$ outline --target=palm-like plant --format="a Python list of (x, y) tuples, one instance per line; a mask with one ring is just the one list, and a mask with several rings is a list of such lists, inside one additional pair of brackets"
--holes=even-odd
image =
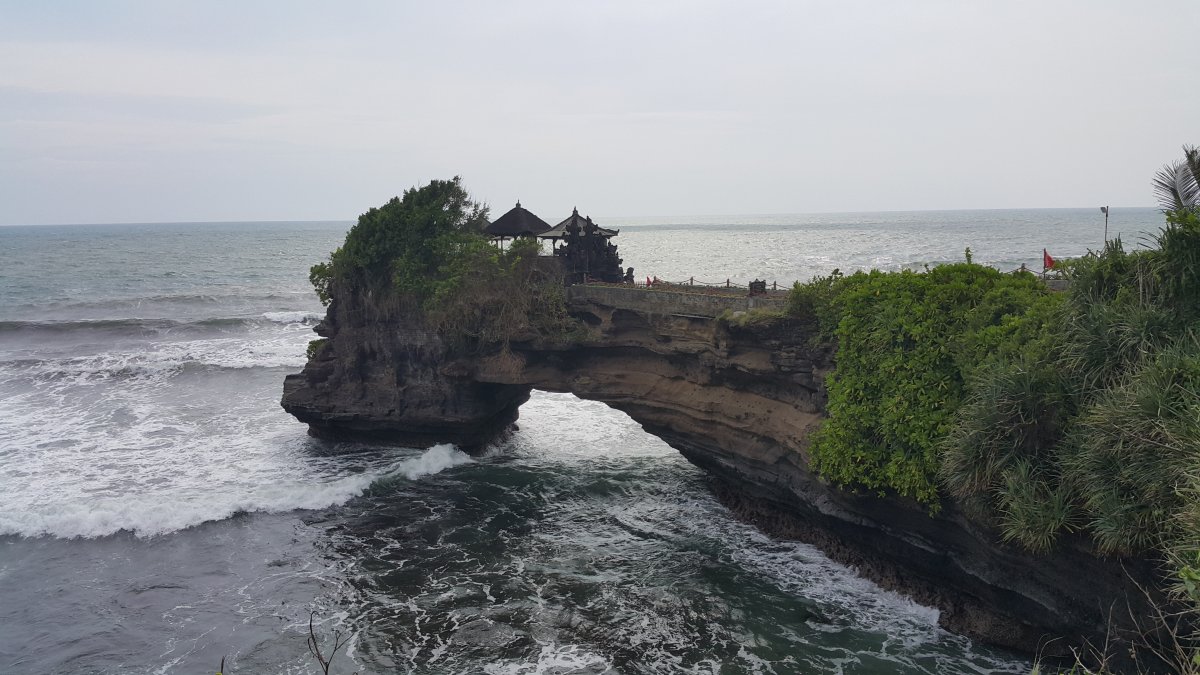
[(1168, 211), (1176, 211), (1188, 208), (1200, 207), (1200, 151), (1197, 147), (1183, 145), (1184, 159), (1167, 165), (1155, 175), (1153, 182), (1154, 190), (1161, 206)]

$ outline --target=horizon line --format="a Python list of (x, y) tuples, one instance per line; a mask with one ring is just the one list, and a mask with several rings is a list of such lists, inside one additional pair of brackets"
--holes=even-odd
[[(1034, 211), (1099, 209), (1101, 206), (1072, 206), (1068, 207), (993, 207), (969, 208), (901, 209), (867, 210), (802, 211), (761, 212), (741, 213), (718, 213), (609, 215), (595, 216), (597, 220), (667, 218), (707, 218), (809, 216), (876, 214), (1015, 211)], [(236, 219), (207, 220), (77, 222), (35, 223), (0, 223), (0, 227), (59, 227), (125, 225), (199, 225), (292, 223), (299, 224), (334, 223), (355, 223), (358, 217), (348, 218), (283, 219), (275, 218), (258, 220)], [(1138, 206), (1110, 206), (1110, 209), (1162, 210), (1160, 207), (1150, 205)]]

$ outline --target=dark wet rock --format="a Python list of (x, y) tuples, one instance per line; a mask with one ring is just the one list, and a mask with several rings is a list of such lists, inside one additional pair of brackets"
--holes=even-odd
[(423, 448), (440, 443), (452, 443), (468, 451), (481, 448), (505, 432), (517, 418), (519, 406), (528, 399), (530, 387), (481, 382), (471, 378), (469, 371), (455, 372), (447, 356), (449, 350), (437, 333), (416, 320), (403, 307), (381, 306), (365, 295), (350, 292), (337, 294), (319, 328), (328, 343), (306, 365), (303, 372), (285, 377), (282, 405), (290, 413), (309, 425), (310, 433), (320, 438), (361, 440)]

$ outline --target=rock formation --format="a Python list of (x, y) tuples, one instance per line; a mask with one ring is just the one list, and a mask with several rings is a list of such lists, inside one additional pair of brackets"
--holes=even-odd
[(589, 326), (590, 337), (568, 343), (531, 335), (497, 354), (466, 356), (449, 349), (437, 334), (406, 318), (404, 310), (375, 308), (369, 298), (336, 297), (317, 332), (331, 340), (299, 374), (287, 377), (282, 405), (322, 437), (352, 436), (423, 445), (446, 441), (477, 448), (509, 425), (532, 388), (569, 393), (616, 407), (715, 477), (714, 490), (732, 509), (773, 533), (808, 541), (880, 583), (940, 609), (944, 627), (1018, 650), (1056, 655), (1086, 640), (1103, 643), (1109, 621), (1145, 611), (1143, 595), (1129, 580), (1154, 578), (1146, 562), (1105, 559), (1092, 555), (1083, 542), (1069, 542), (1051, 556), (1034, 556), (1001, 543), (998, 534), (948, 502), (936, 516), (920, 505), (892, 497), (846, 491), (823, 482), (808, 469), (806, 443), (824, 413), (823, 375), (833, 366), (830, 350), (812, 345), (809, 324), (795, 319), (743, 326), (716, 318), (723, 310), (755, 299), (683, 299), (620, 288), (572, 287), (571, 313)]
[(325, 319), (313, 330), (328, 341), (310, 359), (302, 373), (285, 377), (282, 407), (308, 425), (313, 436), (334, 439), (343, 438), (379, 441), (422, 448), (446, 441), (470, 451), (483, 446), (508, 429), (517, 418), (519, 406), (529, 398), (530, 386), (498, 384), (472, 379), (457, 371), (463, 365), (450, 362), (450, 349), (434, 330), (410, 318), (418, 313), (408, 308), (355, 293), (353, 289), (340, 288), (331, 303)]

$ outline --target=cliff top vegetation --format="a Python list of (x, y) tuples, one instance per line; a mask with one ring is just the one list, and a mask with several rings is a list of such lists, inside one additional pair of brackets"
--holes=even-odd
[(488, 216), (488, 207), (471, 199), (458, 176), (450, 180), (435, 180), (423, 187), (410, 189), (380, 207), (368, 210), (348, 232), (344, 243), (325, 261), (312, 266), (309, 277), (321, 301), (328, 306), (347, 292), (374, 295), (376, 306), (396, 305), (404, 307), (407, 320), (421, 319), (438, 329), (453, 347), (479, 349), (505, 348), (510, 340), (523, 334), (556, 337), (569, 336), (576, 327), (566, 314), (565, 296), (556, 267), (539, 264), (537, 241), (518, 238), (505, 251), (492, 244), (483, 231)]
[(411, 188), (379, 207), (370, 209), (361, 215), (347, 234), (344, 244), (333, 252), (328, 261), (316, 264), (310, 269), (310, 280), (323, 304), (331, 303), (333, 286), (338, 283), (352, 283), (360, 287), (409, 294), (423, 301), (438, 292), (439, 281), (448, 281), (441, 267), (456, 261), (462, 251), (487, 243), (482, 231), (487, 222), (488, 207), (471, 200), (459, 177), (449, 180), (435, 180), (421, 188)]
[[(793, 288), (790, 311), (817, 319), (824, 337), (836, 343), (836, 369), (827, 380), (829, 415), (810, 449), (814, 469), (837, 484), (917, 499), (936, 511), (944, 496), (953, 496), (973, 517), (995, 525), (1005, 539), (1033, 551), (1050, 552), (1065, 534), (1085, 535), (1101, 555), (1158, 557), (1166, 563), (1177, 593), (1193, 609), (1186, 621), (1200, 620), (1200, 153), (1185, 145), (1184, 160), (1166, 166), (1153, 180), (1164, 211), (1165, 226), (1139, 250), (1127, 251), (1120, 238), (1066, 266), (1070, 290), (1051, 294), (1031, 273), (1004, 274), (969, 261), (918, 272), (835, 274)], [(1192, 635), (1182, 661), (1189, 673), (1200, 667), (1200, 638)]]

